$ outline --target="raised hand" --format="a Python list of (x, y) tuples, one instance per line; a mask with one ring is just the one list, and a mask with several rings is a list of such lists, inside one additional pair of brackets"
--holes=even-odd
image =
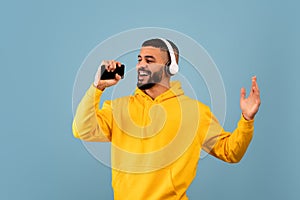
[(260, 97), (260, 93), (256, 79), (257, 79), (255, 75), (253, 78), (252, 76), (252, 84), (250, 93), (248, 97), (246, 99), (246, 92), (245, 88), (241, 88), (240, 106), (241, 108), (243, 117), (247, 120), (251, 120), (254, 119), (255, 114), (258, 112), (259, 107), (261, 103)]
[(115, 79), (105, 80), (100, 80), (101, 74), (101, 66), (104, 65), (105, 65), (107, 71), (114, 71), (116, 68), (121, 66), (121, 63), (117, 61), (111, 60), (104, 60), (106, 61), (102, 61), (95, 75), (94, 86), (101, 90), (103, 90), (107, 87), (109, 87), (118, 83), (118, 82), (121, 78), (121, 76), (117, 74), (115, 75)]

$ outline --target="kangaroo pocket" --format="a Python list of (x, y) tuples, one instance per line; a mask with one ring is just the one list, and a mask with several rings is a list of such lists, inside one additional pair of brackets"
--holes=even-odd
[(176, 192), (173, 183), (170, 169), (162, 169), (149, 173), (137, 174), (120, 172), (118, 171), (113, 171), (113, 179), (112, 183), (114, 190), (114, 199), (117, 200), (158, 200), (156, 199), (165, 200), (163, 199), (169, 200), (176, 199)]

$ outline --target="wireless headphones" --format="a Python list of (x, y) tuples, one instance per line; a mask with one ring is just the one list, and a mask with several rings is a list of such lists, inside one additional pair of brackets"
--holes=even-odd
[(175, 54), (173, 49), (171, 45), (166, 39), (160, 38), (159, 39), (165, 43), (168, 49), (169, 54), (171, 59), (171, 62), (166, 66), (166, 70), (169, 75), (172, 76), (176, 74), (179, 70), (179, 67), (176, 61)]

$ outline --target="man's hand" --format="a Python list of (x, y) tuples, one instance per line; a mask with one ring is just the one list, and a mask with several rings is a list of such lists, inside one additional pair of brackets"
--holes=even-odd
[(111, 60), (104, 60), (106, 61), (102, 61), (95, 75), (94, 86), (103, 91), (106, 87), (109, 87), (118, 83), (118, 82), (121, 78), (121, 76), (117, 74), (115, 75), (115, 79), (105, 80), (100, 80), (101, 74), (101, 66), (104, 65), (105, 65), (107, 71), (111, 72), (115, 70), (116, 68), (121, 66), (121, 63), (117, 61)]
[(260, 97), (260, 93), (257, 82), (256, 81), (256, 76), (252, 77), (252, 84), (250, 93), (248, 97), (249, 98), (245, 98), (246, 94), (246, 92), (245, 88), (242, 88), (241, 91), (240, 105), (242, 112), (243, 117), (247, 120), (251, 120), (254, 119), (255, 114), (257, 113), (261, 102)]

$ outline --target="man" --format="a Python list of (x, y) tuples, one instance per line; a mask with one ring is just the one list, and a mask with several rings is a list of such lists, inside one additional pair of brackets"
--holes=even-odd
[[(112, 184), (114, 191), (114, 199), (119, 200), (161, 200), (166, 199), (187, 200), (186, 191), (195, 176), (201, 149), (226, 162), (235, 163), (241, 160), (252, 138), (254, 118), (260, 105), (260, 98), (259, 89), (255, 77), (253, 77), (250, 95), (246, 98), (246, 92), (244, 88), (241, 89), (240, 105), (242, 114), (236, 129), (231, 133), (225, 132), (207, 106), (198, 101), (185, 96), (179, 82), (171, 82), (170, 78), (178, 69), (172, 65), (178, 63), (179, 55), (178, 49), (173, 42), (162, 39), (152, 39), (144, 42), (138, 56), (137, 71), (137, 88), (134, 95), (104, 102), (102, 109), (98, 108), (101, 96), (105, 88), (118, 84), (121, 78), (117, 73), (114, 80), (100, 80), (100, 67), (96, 74), (94, 83), (88, 90), (78, 106), (73, 124), (73, 132), (75, 137), (88, 141), (110, 141), (112, 145)], [(112, 60), (101, 62), (108, 71), (114, 71), (122, 63)]]

